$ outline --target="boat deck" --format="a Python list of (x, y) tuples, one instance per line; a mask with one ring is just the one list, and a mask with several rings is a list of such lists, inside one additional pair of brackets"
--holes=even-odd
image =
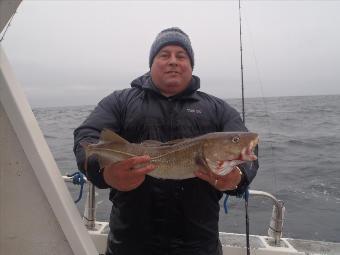
[[(251, 235), (250, 240), (251, 254), (254, 255), (316, 255), (340, 255), (340, 243), (336, 243), (328, 242), (307, 240), (286, 238), (282, 238), (279, 245), (275, 245), (272, 238), (265, 236)], [(246, 254), (246, 237), (244, 234), (240, 234), (220, 232), (220, 238), (223, 249), (223, 253), (227, 255), (242, 255)], [(89, 231), (90, 234), (100, 254), (104, 254), (106, 246), (107, 235), (109, 230), (108, 222), (96, 222), (96, 231)]]

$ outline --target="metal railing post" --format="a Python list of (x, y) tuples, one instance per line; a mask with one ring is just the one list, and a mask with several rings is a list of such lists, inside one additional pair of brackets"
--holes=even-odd
[(274, 244), (277, 246), (281, 245), (280, 244), (280, 240), (282, 236), (283, 230), (283, 222), (285, 209), (283, 201), (279, 200), (271, 194), (266, 192), (254, 190), (249, 190), (249, 194), (255, 196), (260, 196), (269, 198), (274, 202), (272, 214), (268, 231), (268, 235), (274, 239)]
[(85, 225), (88, 230), (95, 230), (96, 212), (95, 192), (95, 186), (90, 182), (88, 182), (88, 189), (87, 196), (85, 204), (84, 212), (83, 216), (83, 220)]

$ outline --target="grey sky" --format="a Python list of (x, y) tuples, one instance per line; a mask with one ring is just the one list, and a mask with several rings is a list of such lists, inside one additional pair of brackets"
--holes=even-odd
[[(96, 104), (100, 99), (114, 90), (128, 87), (132, 79), (148, 71), (148, 57), (150, 45), (158, 32), (167, 27), (178, 26), (190, 35), (195, 54), (196, 65), (193, 73), (201, 77), (201, 90), (223, 98), (240, 97), (240, 66), (238, 8), (238, 1), (66, 1), (22, 1), (2, 44), (20, 82), (23, 86), (32, 106)], [(340, 94), (340, 49), (340, 1), (326, 1), (242, 1), (245, 79), (246, 96), (250, 97), (331, 94)]]

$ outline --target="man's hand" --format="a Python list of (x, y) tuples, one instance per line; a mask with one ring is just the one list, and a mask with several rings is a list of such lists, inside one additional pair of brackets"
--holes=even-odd
[(136, 156), (138, 157), (133, 157), (123, 161), (112, 164), (104, 168), (103, 176), (106, 183), (115, 189), (122, 191), (129, 191), (135, 189), (143, 183), (146, 174), (154, 170), (156, 166), (151, 164), (147, 164), (150, 160), (150, 156)]
[(197, 177), (208, 182), (209, 183), (217, 189), (221, 191), (232, 190), (236, 189), (238, 186), (240, 182), (242, 177), (242, 173), (239, 167), (235, 166), (232, 171), (228, 174), (223, 176), (212, 173), (214, 172), (202, 170), (200, 169), (194, 172)]

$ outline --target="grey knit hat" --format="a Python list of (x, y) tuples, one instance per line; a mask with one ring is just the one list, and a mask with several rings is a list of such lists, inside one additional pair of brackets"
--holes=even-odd
[(194, 67), (194, 53), (191, 44), (190, 40), (187, 34), (185, 33), (180, 29), (176, 27), (171, 27), (173, 28), (168, 28), (160, 32), (155, 39), (155, 40), (152, 45), (150, 50), (149, 61), (149, 67), (151, 68), (154, 58), (160, 50), (164, 47), (168, 45), (176, 45), (180, 46), (185, 49), (190, 59), (192, 68)]

